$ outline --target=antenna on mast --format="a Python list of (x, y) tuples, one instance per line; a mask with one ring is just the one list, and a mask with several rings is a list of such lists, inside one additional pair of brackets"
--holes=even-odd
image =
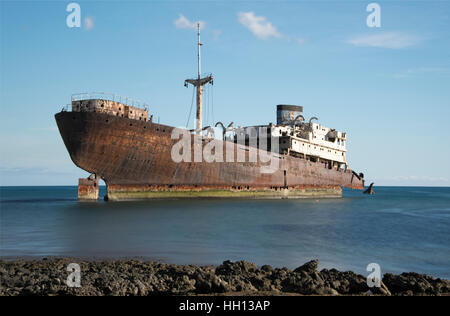
[(187, 86), (187, 83), (191, 84), (196, 88), (197, 92), (196, 99), (197, 103), (196, 122), (196, 126), (195, 128), (196, 134), (201, 135), (202, 129), (202, 94), (203, 86), (209, 83), (213, 84), (213, 76), (211, 75), (207, 76), (203, 78), (201, 76), (201, 56), (200, 49), (203, 44), (201, 43), (200, 38), (200, 24), (198, 21), (197, 25), (198, 47), (198, 75), (197, 79), (185, 79), (185, 86)]
[(197, 27), (198, 41), (198, 79), (200, 79), (201, 75), (201, 53), (200, 55), (201, 48), (201, 44), (202, 46), (200, 39), (200, 23), (197, 23)]

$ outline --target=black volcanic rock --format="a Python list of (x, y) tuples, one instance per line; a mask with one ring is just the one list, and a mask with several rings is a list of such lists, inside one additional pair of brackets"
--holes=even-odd
[(312, 260), (299, 267), (294, 270), (294, 272), (299, 272), (303, 271), (307, 273), (311, 273), (317, 270), (318, 266), (318, 260), (316, 259), (314, 260)]
[(383, 278), (383, 282), (391, 292), (392, 294), (403, 295), (438, 295), (444, 293), (450, 293), (450, 281), (448, 280), (436, 279), (430, 276), (412, 272), (407, 273), (403, 273), (399, 275), (394, 275), (389, 273), (385, 274)]
[[(414, 273), (404, 273), (400, 275), (385, 274), (380, 288), (368, 288), (365, 277), (350, 271), (342, 272), (334, 269), (317, 271), (318, 261), (314, 259), (293, 271), (287, 268), (274, 268), (266, 265), (259, 268), (253, 263), (242, 261), (235, 262), (227, 261), (215, 268), (211, 266), (178, 265), (132, 260), (87, 261), (68, 258), (49, 258), (45, 260), (32, 260), (0, 261), (0, 295), (121, 295), (141, 296), (150, 295), (188, 295), (229, 293), (245, 295), (263, 293), (267, 295), (279, 295), (296, 293), (302, 295), (363, 295), (370, 293), (377, 295), (450, 295), (450, 281)], [(73, 288), (66, 286), (67, 275), (67, 265), (72, 262), (77, 262), (81, 269), (81, 288)]]

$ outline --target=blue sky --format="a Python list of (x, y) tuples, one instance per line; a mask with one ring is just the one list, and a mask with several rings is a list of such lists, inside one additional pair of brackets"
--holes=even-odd
[(380, 185), (450, 185), (450, 134), (448, 129), (450, 114), (450, 1), (377, 1), (381, 8), (381, 28), (369, 28), (366, 23), (368, 1), (80, 1), (82, 26), (78, 28), (68, 28), (66, 22), (68, 1), (1, 1), (1, 48), (0, 185), (76, 185), (78, 178), (88, 175), (72, 163), (57, 130), (53, 115), (70, 102), (70, 94), (79, 92), (105, 91), (136, 98), (149, 104), (151, 113), (162, 123), (175, 126), (185, 126), (192, 97), (192, 89), (183, 87), (184, 79), (191, 77), (196, 73), (196, 33), (190, 26), (195, 21), (203, 21), (202, 38), (202, 71), (214, 73), (214, 119), (244, 125), (276, 122), (275, 105), (280, 104), (303, 104), (305, 117), (317, 116), (321, 124), (348, 132), (348, 159), (353, 170), (364, 172), (368, 180)]

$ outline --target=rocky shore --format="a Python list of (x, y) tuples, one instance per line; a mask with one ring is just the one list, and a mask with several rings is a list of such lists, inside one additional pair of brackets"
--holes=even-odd
[[(102, 261), (51, 258), (39, 260), (30, 260), (0, 261), (0, 296), (33, 295), (200, 295), (208, 294), (213, 295), (365, 295), (450, 295), (450, 281), (414, 273), (403, 273), (399, 275), (384, 274), (380, 288), (369, 288), (366, 283), (366, 277), (350, 271), (341, 272), (334, 269), (317, 271), (318, 261), (313, 260), (293, 270), (286, 268), (276, 268), (266, 265), (259, 267), (255, 264), (244, 261), (232, 262), (227, 260), (219, 266), (176, 265), (136, 260), (116, 260)], [(80, 271), (81, 287), (68, 287), (66, 281), (70, 273), (66, 269), (71, 262), (79, 263)]]

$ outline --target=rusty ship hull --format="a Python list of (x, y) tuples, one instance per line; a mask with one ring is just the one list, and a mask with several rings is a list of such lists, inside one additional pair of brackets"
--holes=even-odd
[[(326, 168), (323, 164), (287, 155), (275, 154), (273, 159), (279, 159), (278, 168), (270, 173), (261, 173), (262, 162), (174, 162), (171, 158), (171, 150), (176, 141), (170, 137), (174, 127), (155, 123), (151, 121), (143, 121), (93, 112), (62, 112), (55, 114), (55, 117), (60, 133), (70, 156), (75, 165), (105, 181), (107, 188), (107, 197), (111, 200), (119, 200), (176, 197), (231, 197), (282, 198), (318, 196), (341, 196), (343, 187), (358, 189), (364, 189), (364, 180), (355, 175), (350, 169), (340, 170)], [(235, 158), (239, 150), (249, 151), (247, 146), (230, 143)], [(224, 148), (227, 142), (223, 141)]]

